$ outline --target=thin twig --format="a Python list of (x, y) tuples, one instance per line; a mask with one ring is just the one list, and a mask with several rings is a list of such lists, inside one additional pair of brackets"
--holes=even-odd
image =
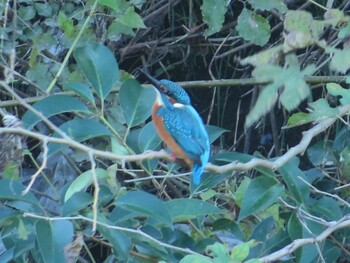
[[(172, 250), (187, 254), (200, 255), (200, 254), (188, 248), (183, 248), (164, 243), (158, 240), (138, 229), (137, 230), (128, 228), (111, 225), (98, 221), (96, 221), (96, 224), (105, 228), (110, 229), (117, 230), (123, 232), (139, 235), (153, 242), (162, 247), (168, 248)], [(23, 215), (24, 217), (28, 217), (40, 219), (49, 221), (70, 220), (82, 220), (87, 222), (94, 223), (94, 220), (90, 218), (86, 217), (80, 215), (71, 217), (47, 217), (30, 213), (24, 213)]]
[(92, 231), (94, 232), (96, 231), (98, 210), (98, 200), (99, 190), (100, 190), (97, 176), (96, 171), (96, 163), (93, 155), (90, 151), (89, 154), (89, 158), (91, 165), (92, 175), (94, 188), (93, 203), (92, 207), (93, 213), (93, 224)]
[(350, 204), (346, 201), (338, 196), (339, 195), (333, 194), (331, 194), (327, 192), (322, 191), (318, 189), (309, 183), (304, 179), (302, 177), (298, 176), (298, 180), (299, 179), (302, 181), (316, 192), (316, 193), (323, 194), (323, 195), (331, 197), (339, 201), (346, 206), (350, 208)]
[(22, 192), (22, 196), (23, 195), (27, 194), (34, 183), (36, 179), (40, 174), (46, 167), (47, 163), (48, 146), (47, 146), (49, 138), (44, 138), (43, 142), (42, 140), (43, 150), (43, 159), (42, 163), (39, 168), (36, 172), (36, 173), (31, 176), (31, 179), (25, 190)]

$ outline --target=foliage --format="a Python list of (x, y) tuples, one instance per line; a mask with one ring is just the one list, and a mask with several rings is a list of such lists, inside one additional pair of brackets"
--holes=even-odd
[[(19, 116), (24, 129), (5, 124), (0, 133), (26, 137), (28, 145), (20, 178), (15, 162), (9, 162), (0, 176), (0, 262), (159, 262), (269, 262), (283, 260), (290, 262), (332, 262), (344, 260), (349, 252), (349, 191), (350, 137), (348, 125), (344, 117), (350, 110), (350, 93), (344, 83), (345, 77), (337, 78), (337, 74), (345, 74), (350, 68), (349, 38), (350, 26), (346, 1), (334, 1), (333, 8), (327, 9), (313, 0), (302, 6), (292, 1), (286, 5), (283, 0), (213, 1), (145, 1), (141, 0), (35, 1), (0, 1), (1, 89), (0, 113), (10, 112)], [(229, 89), (216, 87), (212, 96), (211, 90), (189, 90), (194, 106), (212, 123), (207, 128), (213, 148), (209, 166), (199, 187), (190, 186), (186, 168), (171, 161), (163, 146), (150, 118), (155, 92), (150, 86), (140, 84), (134, 70), (141, 66), (149, 69), (158, 77), (170, 72), (172, 79), (245, 78), (252, 74), (254, 87), (252, 102), (246, 101), (247, 87)], [(275, 251), (281, 251), (283, 255), (274, 259)], [(282, 248), (293, 243), (293, 251)], [(241, 138), (248, 138), (243, 146)], [(268, 112), (271, 120), (264, 119)], [(298, 240), (306, 243), (299, 246)]]

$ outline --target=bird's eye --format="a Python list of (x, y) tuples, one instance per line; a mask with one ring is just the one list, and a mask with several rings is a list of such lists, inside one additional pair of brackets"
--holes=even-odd
[(170, 96), (172, 95), (172, 92), (169, 91), (166, 86), (162, 85), (161, 84), (161, 88), (160, 86), (162, 92), (167, 95)]
[(161, 85), (160, 88), (162, 92), (166, 93), (167, 91), (166, 87), (163, 85)]

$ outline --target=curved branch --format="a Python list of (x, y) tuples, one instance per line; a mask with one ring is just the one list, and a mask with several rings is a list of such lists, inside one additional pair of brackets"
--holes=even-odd
[(306, 245), (321, 242), (323, 241), (335, 231), (343, 228), (350, 227), (350, 217), (349, 215), (344, 217), (329, 227), (325, 229), (322, 233), (317, 236), (313, 238), (296, 239), (291, 243), (283, 248), (269, 255), (260, 258), (261, 262), (271, 262), (276, 261), (280, 259), (285, 256), (289, 255), (299, 248)]
[(263, 159), (255, 158), (246, 163), (234, 162), (219, 167), (214, 165), (210, 164), (206, 167), (206, 170), (211, 172), (218, 173), (222, 173), (230, 171), (237, 170), (245, 171), (250, 170), (258, 166), (269, 168), (275, 170), (282, 166), (291, 159), (299, 154), (303, 154), (309, 145), (312, 139), (317, 135), (323, 132), (327, 129), (341, 116), (347, 114), (350, 110), (350, 105), (349, 105), (339, 107), (339, 115), (335, 117), (328, 118), (321, 121), (316, 125), (307, 131), (303, 132), (303, 136), (299, 144), (291, 148), (283, 155), (273, 161)]
[[(340, 116), (347, 114), (350, 110), (350, 105), (339, 107), (339, 116), (328, 118), (319, 122), (318, 124), (303, 133), (303, 137), (299, 144), (291, 148), (283, 155), (273, 161), (257, 158), (252, 158), (248, 163), (243, 163), (235, 161), (226, 165), (218, 166), (209, 163), (206, 167), (206, 171), (207, 171), (219, 174), (235, 170), (246, 171), (250, 170), (258, 166), (269, 168), (273, 170), (277, 169), (282, 166), (292, 158), (299, 154), (303, 154), (310, 143), (312, 138), (329, 128)], [(0, 128), (0, 133), (14, 133), (34, 138), (43, 141), (47, 140), (49, 142), (67, 145), (75, 149), (80, 150), (98, 157), (106, 158), (112, 160), (120, 160), (128, 162), (147, 160), (155, 158), (168, 160), (172, 162), (173, 158), (164, 150), (158, 151), (148, 151), (141, 154), (127, 155), (119, 155), (111, 152), (98, 150), (92, 148), (74, 140), (65, 135), (65, 138), (61, 138), (51, 137), (33, 132), (22, 128)]]

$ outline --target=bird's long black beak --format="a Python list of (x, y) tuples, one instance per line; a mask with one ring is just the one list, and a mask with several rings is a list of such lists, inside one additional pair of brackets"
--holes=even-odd
[(139, 68), (140, 69), (136, 69), (145, 76), (154, 86), (156, 88), (160, 91), (162, 92), (162, 86), (163, 86), (160, 82), (160, 81), (156, 79), (147, 73), (143, 70)]

